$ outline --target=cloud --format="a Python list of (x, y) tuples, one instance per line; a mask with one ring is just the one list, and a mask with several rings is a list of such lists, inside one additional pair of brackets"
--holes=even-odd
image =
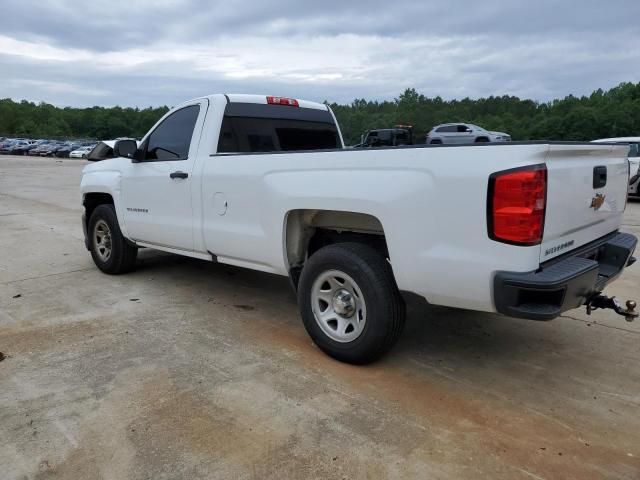
[(611, 87), (622, 81), (640, 81), (640, 52), (634, 47), (640, 39), (640, 1), (620, 0), (607, 3), (583, 0), (580, 7), (558, 0), (520, 1), (458, 1), (453, 9), (445, 2), (340, 2), (333, 0), (311, 3), (288, 0), (265, 2), (224, 2), (149, 0), (129, 2), (123, 0), (86, 2), (25, 0), (5, 8), (7, 21), (0, 36), (0, 97), (24, 98), (64, 105), (151, 105), (174, 104), (191, 97), (216, 92), (272, 93), (318, 100), (348, 102), (356, 98), (391, 99), (410, 86), (427, 95), (454, 98), (509, 94), (542, 100)]

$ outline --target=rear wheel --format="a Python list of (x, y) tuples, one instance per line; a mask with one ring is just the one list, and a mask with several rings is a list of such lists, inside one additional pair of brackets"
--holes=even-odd
[(397, 288), (390, 265), (384, 257), (371, 247), (357, 243), (338, 243), (321, 248), (306, 262), (300, 278), (298, 295), (302, 318), (306, 329), (318, 347), (332, 357), (348, 363), (361, 364), (369, 363), (379, 358), (395, 344), (403, 329), (405, 317), (404, 303)]
[(137, 247), (131, 244), (125, 239), (120, 230), (113, 204), (98, 205), (91, 215), (88, 227), (88, 233), (90, 237), (91, 254), (95, 264), (102, 272), (110, 274), (119, 274), (129, 272), (134, 268), (137, 256)]

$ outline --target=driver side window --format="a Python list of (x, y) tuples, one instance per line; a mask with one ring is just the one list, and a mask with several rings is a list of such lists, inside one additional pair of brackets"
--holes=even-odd
[(200, 107), (199, 105), (193, 105), (181, 109), (173, 113), (162, 122), (150, 135), (147, 141), (146, 151), (144, 161), (162, 161), (185, 160), (188, 158), (190, 145), (193, 133), (198, 116)]

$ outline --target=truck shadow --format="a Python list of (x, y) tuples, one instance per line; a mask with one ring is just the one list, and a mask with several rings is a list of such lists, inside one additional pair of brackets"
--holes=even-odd
[(495, 314), (419, 304), (409, 303), (405, 330), (394, 351), (398, 354), (428, 363), (435, 364), (449, 360), (460, 366), (466, 363), (476, 366), (483, 362), (526, 362), (533, 352), (541, 354), (563, 350), (563, 343), (549, 334), (553, 327), (551, 323), (530, 321), (510, 318)]
[[(408, 358), (415, 361), (436, 362), (447, 357), (456, 358), (457, 362), (476, 362), (483, 359), (508, 359), (512, 361), (529, 356), (532, 350), (554, 351), (562, 346), (549, 332), (549, 324), (508, 318), (492, 314), (432, 306), (410, 298), (407, 305), (407, 319), (403, 335), (391, 352), (376, 365)], [(216, 304), (234, 307), (251, 315), (256, 325), (287, 327), (282, 329), (292, 332), (306, 343), (306, 333), (299, 316), (295, 295), (287, 278), (280, 276), (153, 251), (144, 249), (140, 253), (136, 274), (169, 279), (175, 285), (188, 288), (192, 296), (213, 300)]]

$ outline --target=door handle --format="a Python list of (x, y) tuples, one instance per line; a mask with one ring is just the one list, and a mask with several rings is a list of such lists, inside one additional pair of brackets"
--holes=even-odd
[(180, 179), (184, 179), (188, 178), (188, 173), (180, 171), (175, 171), (177, 172), (173, 172), (169, 175), (171, 179), (179, 178)]

